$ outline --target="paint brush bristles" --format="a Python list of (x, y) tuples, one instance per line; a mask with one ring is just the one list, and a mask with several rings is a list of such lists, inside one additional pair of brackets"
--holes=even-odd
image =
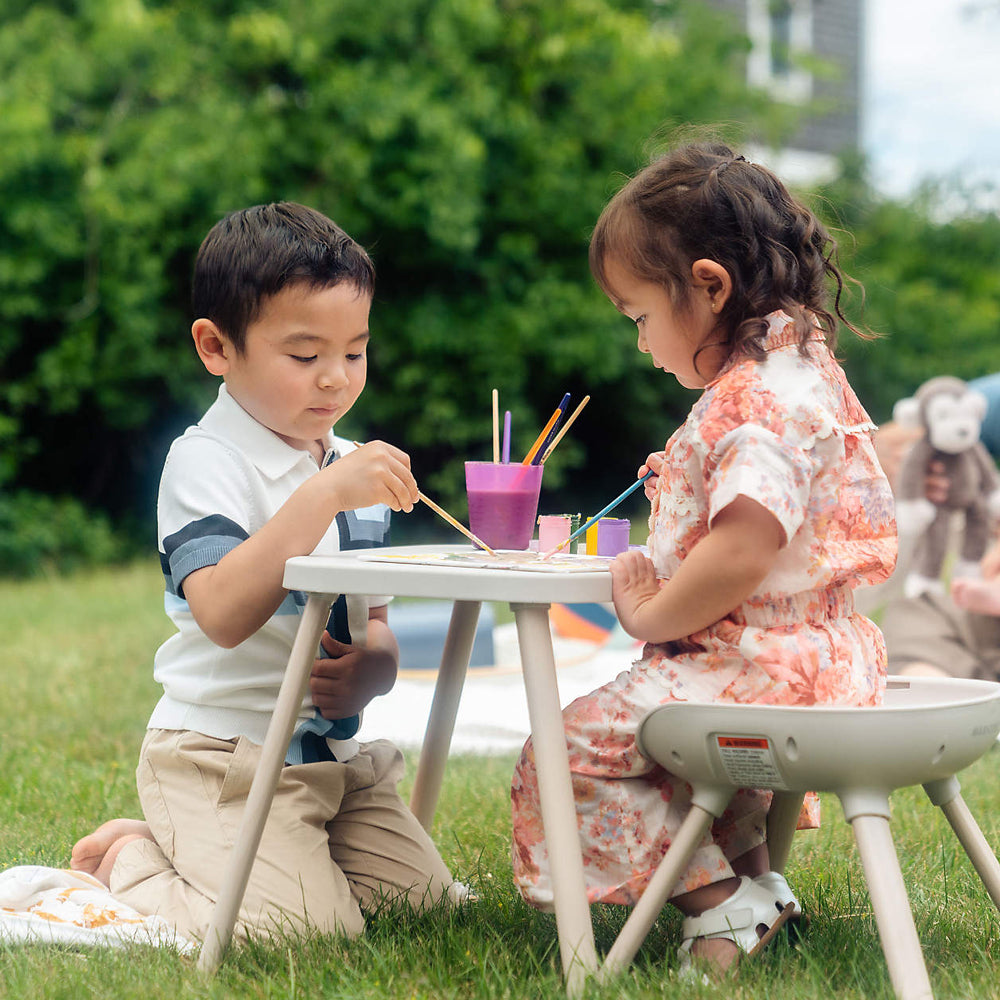
[(545, 450), (540, 461), (542, 465), (551, 454), (562, 438), (587, 404), (591, 397), (588, 395), (582, 399), (580, 403)]

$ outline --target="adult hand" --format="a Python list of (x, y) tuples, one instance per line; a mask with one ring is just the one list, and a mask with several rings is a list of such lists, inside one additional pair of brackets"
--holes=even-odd
[(892, 420), (878, 427), (873, 436), (873, 443), (877, 457), (892, 487), (896, 488), (900, 468), (906, 454), (913, 445), (925, 435), (922, 428), (905, 427)]
[(980, 563), (980, 567), (983, 578), (987, 580), (992, 580), (1000, 575), (1000, 539), (997, 539), (987, 551), (982, 558)]
[(929, 463), (925, 480), (925, 498), (934, 504), (939, 505), (947, 501), (951, 485), (950, 479), (945, 472), (945, 467), (942, 462), (935, 460)]

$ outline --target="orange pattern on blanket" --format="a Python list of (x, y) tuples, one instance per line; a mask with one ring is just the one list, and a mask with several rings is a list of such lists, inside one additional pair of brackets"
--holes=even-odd
[[(98, 928), (111, 925), (132, 924), (139, 925), (144, 922), (141, 916), (126, 916), (115, 908), (86, 902), (79, 917), (75, 919), (69, 919), (41, 908), (41, 903), (30, 904), (25, 910), (17, 910), (7, 907), (0, 907), (3, 912), (15, 915), (29, 913), (34, 917), (51, 922), (87, 928)], [(59, 903), (69, 903), (72, 895), (79, 893), (89, 893), (94, 890), (82, 887), (68, 887), (58, 893), (52, 901)]]

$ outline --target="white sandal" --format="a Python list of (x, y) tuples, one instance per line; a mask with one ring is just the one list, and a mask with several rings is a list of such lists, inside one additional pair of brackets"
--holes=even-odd
[(681, 976), (687, 976), (692, 972), (691, 949), (696, 939), (723, 939), (731, 941), (746, 957), (753, 957), (766, 947), (782, 927), (797, 911), (795, 907), (782, 904), (775, 894), (744, 875), (736, 891), (720, 904), (703, 912), (700, 916), (685, 918), (682, 925), (682, 943), (679, 950)]
[(754, 883), (772, 893), (776, 898), (780, 908), (783, 909), (790, 905), (794, 907), (797, 915), (801, 915), (803, 911), (800, 903), (781, 873), (769, 871), (753, 878)]

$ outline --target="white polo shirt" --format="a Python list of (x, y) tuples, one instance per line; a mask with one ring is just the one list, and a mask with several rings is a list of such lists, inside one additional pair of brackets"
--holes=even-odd
[[(192, 572), (215, 563), (264, 525), (299, 486), (318, 471), (315, 459), (308, 452), (295, 449), (249, 415), (221, 385), (217, 399), (200, 421), (172, 443), (163, 469), (158, 496), (158, 547), (165, 580), (165, 610), (178, 629), (156, 652), (153, 675), (164, 691), (149, 720), (148, 728), (194, 731), (227, 740), (243, 735), (260, 744), (264, 740), (305, 600), (301, 593), (290, 592), (272, 617), (253, 635), (233, 649), (223, 649), (209, 640), (196, 623), (183, 593), (183, 581)], [(313, 553), (326, 555), (347, 549), (386, 544), (390, 512), (385, 505), (339, 513)], [(329, 433), (325, 464), (355, 449), (353, 444)], [(328, 741), (337, 760), (345, 760), (357, 752), (356, 740)], [(313, 719), (315, 712), (307, 694), (300, 711), (301, 721)], [(347, 619), (335, 609), (338, 631), (342, 633)], [(370, 598), (370, 607), (387, 603), (387, 598)]]

